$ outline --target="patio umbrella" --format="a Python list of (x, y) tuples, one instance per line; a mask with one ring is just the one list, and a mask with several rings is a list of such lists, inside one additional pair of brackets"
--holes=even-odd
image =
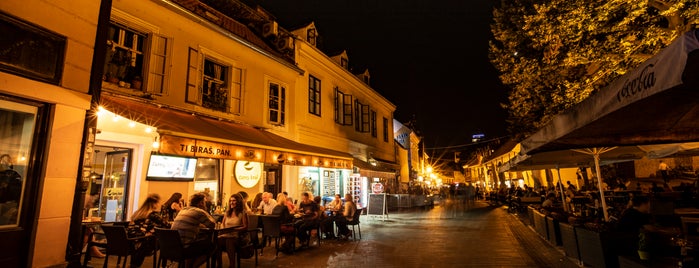
[[(558, 159), (558, 168), (562, 165), (578, 165), (576, 156), (571, 153), (578, 153), (593, 161), (597, 171), (598, 182), (605, 219), (608, 220), (606, 203), (604, 199), (599, 167), (604, 161), (616, 161), (639, 159), (645, 150), (641, 146), (660, 146), (664, 144), (678, 144), (699, 141), (699, 72), (699, 30), (694, 29), (684, 34), (667, 47), (635, 69), (625, 74), (582, 102), (563, 113), (556, 116), (545, 126), (521, 142), (523, 162), (529, 161), (536, 165), (535, 156), (546, 153), (557, 154), (567, 158)], [(639, 149), (639, 155), (632, 152)], [(607, 155), (617, 155), (616, 159)], [(542, 159), (551, 159), (542, 156), (538, 156)], [(623, 150), (630, 150), (627, 155)]]

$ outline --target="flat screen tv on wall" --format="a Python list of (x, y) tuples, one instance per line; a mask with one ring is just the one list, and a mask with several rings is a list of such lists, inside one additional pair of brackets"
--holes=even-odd
[(195, 176), (195, 171), (197, 162), (197, 158), (192, 158), (177, 156), (153, 154), (150, 157), (146, 180), (165, 181), (193, 181)]

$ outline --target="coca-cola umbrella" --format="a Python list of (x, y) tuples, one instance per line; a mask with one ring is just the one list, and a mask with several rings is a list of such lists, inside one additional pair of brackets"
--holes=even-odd
[[(603, 193), (599, 167), (602, 155), (625, 146), (682, 143), (699, 141), (699, 30), (692, 30), (677, 38), (673, 43), (635, 69), (620, 77), (598, 92), (572, 108), (554, 117), (551, 122), (521, 142), (522, 148), (521, 154), (533, 157), (537, 154), (555, 151), (570, 150), (590, 156), (595, 164), (605, 218), (608, 219)], [(561, 166), (575, 164), (570, 162), (560, 162)]]

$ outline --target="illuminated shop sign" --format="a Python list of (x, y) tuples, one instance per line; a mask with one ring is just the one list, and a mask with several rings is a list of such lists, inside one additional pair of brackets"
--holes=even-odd
[(239, 184), (244, 188), (251, 188), (258, 184), (262, 176), (263, 164), (258, 162), (242, 161), (236, 161), (234, 168), (234, 177)]

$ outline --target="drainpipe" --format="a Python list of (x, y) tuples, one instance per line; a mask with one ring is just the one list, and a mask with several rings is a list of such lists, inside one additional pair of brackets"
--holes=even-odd
[[(95, 39), (88, 93), (91, 95), (91, 102), (90, 109), (86, 114), (84, 122), (83, 140), (81, 148), (81, 157), (79, 161), (79, 172), (77, 178), (69, 230), (68, 243), (66, 250), (66, 261), (68, 261), (68, 267), (81, 267), (81, 255), (83, 243), (82, 230), (82, 224), (83, 210), (87, 188), (90, 182), (89, 174), (92, 170), (91, 168), (94, 149), (94, 143), (97, 132), (97, 121), (96, 112), (100, 101), (102, 78), (107, 46), (106, 43), (111, 14), (112, 0), (101, 0)], [(89, 254), (89, 250), (85, 254)]]

